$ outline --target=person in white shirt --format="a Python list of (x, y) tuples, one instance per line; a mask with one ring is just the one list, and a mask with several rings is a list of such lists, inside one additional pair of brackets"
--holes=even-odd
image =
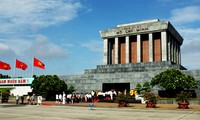
[(113, 91), (109, 91), (111, 101), (112, 99), (113, 101)]
[(67, 94), (67, 102), (68, 104), (71, 100), (72, 94)]
[(19, 104), (19, 95), (17, 95), (16, 98), (16, 104)]
[(42, 96), (38, 96), (37, 98), (38, 98), (37, 102), (38, 100), (38, 105), (42, 105)]
[(59, 101), (59, 96), (60, 95), (56, 94), (56, 102), (54, 103), (58, 103)]
[(59, 94), (59, 104), (61, 104), (62, 100), (62, 94)]
[(27, 99), (27, 104), (30, 104), (30, 96), (28, 95), (26, 99)]
[(65, 92), (63, 92), (62, 103), (63, 104), (67, 103), (66, 102), (66, 96)]

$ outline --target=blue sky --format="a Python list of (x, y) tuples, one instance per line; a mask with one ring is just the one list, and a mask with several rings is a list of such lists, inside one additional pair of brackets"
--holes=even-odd
[[(179, 0), (0, 0), (0, 60), (9, 63), (13, 70), (5, 71), (1, 70), (0, 73), (7, 74), (13, 76), (15, 72), (19, 76), (31, 76), (32, 72), (32, 61), (34, 56), (40, 60), (45, 64), (45, 70), (34, 68), (34, 74), (38, 75), (45, 74), (60, 75), (83, 74), (85, 69), (92, 69), (96, 68), (96, 65), (103, 65), (103, 41), (99, 33), (100, 30), (104, 30), (115, 27), (120, 24), (135, 22), (146, 20), (157, 19), (170, 21), (184, 39), (181, 49), (182, 55), (182, 65), (191, 70), (200, 69), (199, 59), (200, 59), (200, 0), (185, 0), (187, 1)], [(24, 71), (14, 68), (14, 62), (16, 58), (24, 62), (28, 65), (28, 69)]]

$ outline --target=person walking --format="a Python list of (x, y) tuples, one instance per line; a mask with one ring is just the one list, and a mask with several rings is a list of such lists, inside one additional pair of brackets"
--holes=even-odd
[(62, 94), (59, 94), (59, 104), (63, 103), (62, 102)]
[(62, 100), (62, 104), (65, 104), (66, 102), (66, 95), (64, 91), (63, 93)]
[(22, 95), (21, 98), (21, 104), (24, 104), (24, 95)]
[(35, 99), (35, 95), (34, 93), (31, 97), (32, 105), (36, 104), (34, 103)]
[(27, 104), (30, 104), (30, 98), (29, 94), (26, 98), (27, 100)]
[(18, 106), (19, 102), (19, 95), (17, 95), (16, 98), (16, 103)]
[(38, 100), (38, 105), (42, 105), (42, 96), (38, 96), (37, 98), (38, 98), (37, 102)]
[(59, 102), (59, 96), (60, 95), (56, 94), (56, 102), (54, 103), (58, 104)]

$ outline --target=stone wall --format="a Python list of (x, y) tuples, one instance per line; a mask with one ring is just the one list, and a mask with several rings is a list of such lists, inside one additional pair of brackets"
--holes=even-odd
[[(89, 92), (92, 90), (102, 90), (102, 84), (105, 83), (130, 83), (130, 89), (134, 89), (137, 83), (143, 84), (144, 82), (149, 81), (156, 75), (165, 70), (169, 68), (173, 68), (182, 69), (183, 74), (189, 74), (193, 76), (198, 82), (198, 86), (200, 87), (200, 70), (185, 70), (185, 68), (180, 65), (174, 64), (170, 62), (157, 62), (153, 63), (154, 62), (150, 63), (130, 64), (106, 65), (100, 65), (95, 69), (85, 70), (85, 73), (82, 75), (74, 75), (58, 76), (67, 83), (68, 86), (73, 85), (77, 91), (77, 92), (81, 92), (86, 93), (84, 92)], [(196, 90), (198, 97), (200, 97), (200, 89)]]
[(197, 94), (197, 97), (200, 98), (200, 70), (183, 70), (181, 71), (185, 74), (191, 75), (197, 80), (198, 88), (195, 90)]

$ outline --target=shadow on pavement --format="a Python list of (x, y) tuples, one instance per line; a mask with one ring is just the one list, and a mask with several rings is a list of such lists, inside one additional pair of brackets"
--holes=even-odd
[(28, 105), (26, 104), (14, 104), (6, 103), (2, 103), (4, 104), (0, 104), (0, 107), (23, 107)]

